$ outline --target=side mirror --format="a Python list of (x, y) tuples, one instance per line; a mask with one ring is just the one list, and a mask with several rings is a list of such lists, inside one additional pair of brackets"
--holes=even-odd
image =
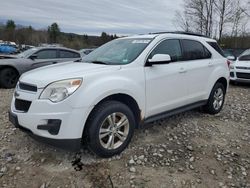
[(171, 62), (171, 58), (170, 55), (166, 54), (157, 54), (153, 56), (152, 59), (148, 59), (148, 60), (147, 64), (151, 66), (151, 65), (156, 64), (166, 64)]
[(37, 58), (39, 56), (36, 54), (32, 54), (29, 58), (33, 60)]
[(227, 56), (227, 59), (233, 61), (237, 60), (236, 59), (236, 57), (234, 56)]

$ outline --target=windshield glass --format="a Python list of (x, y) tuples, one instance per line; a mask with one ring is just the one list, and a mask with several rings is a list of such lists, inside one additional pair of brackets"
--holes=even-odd
[(126, 39), (120, 39), (114, 40), (102, 46), (83, 58), (84, 63), (85, 62), (94, 63), (117, 65), (129, 64), (137, 58), (147, 46), (151, 41), (153, 39), (143, 38), (134, 39), (128, 38)]
[(240, 55), (239, 60), (240, 61), (250, 61), (250, 49), (249, 49), (245, 51)]
[(36, 50), (37, 52), (37, 49), (36, 48), (33, 48), (29, 49), (17, 55), (19, 58), (26, 58), (33, 54)]
[(250, 55), (250, 49), (246, 50), (239, 56)]

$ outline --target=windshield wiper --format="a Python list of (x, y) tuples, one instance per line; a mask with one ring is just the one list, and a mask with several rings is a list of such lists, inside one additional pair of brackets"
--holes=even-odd
[(91, 63), (96, 64), (101, 64), (108, 65), (108, 63), (101, 61), (91, 61)]

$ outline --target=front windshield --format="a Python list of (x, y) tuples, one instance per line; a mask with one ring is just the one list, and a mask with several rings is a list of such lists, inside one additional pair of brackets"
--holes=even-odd
[(250, 55), (250, 49), (246, 50), (239, 56)]
[(128, 64), (135, 60), (138, 57), (151, 41), (153, 39), (143, 38), (132, 38), (134, 39), (129, 38), (125, 38), (123, 39), (118, 39), (110, 42), (106, 44), (95, 50), (88, 55), (83, 58), (84, 63), (85, 62), (94, 63), (99, 63), (97, 62), (104, 64), (119, 65)]
[(36, 48), (33, 48), (29, 49), (17, 55), (19, 58), (26, 58), (33, 54), (36, 50), (37, 52), (37, 49)]
[(250, 49), (249, 49), (245, 51), (240, 55), (239, 60), (240, 61), (250, 61)]

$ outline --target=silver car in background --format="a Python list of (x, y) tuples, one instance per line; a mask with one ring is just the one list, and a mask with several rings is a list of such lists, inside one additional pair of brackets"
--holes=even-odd
[(83, 49), (79, 50), (79, 52), (81, 55), (81, 57), (83, 57), (89, 54), (96, 49), (94, 48), (89, 48), (87, 49)]
[(38, 47), (36, 48), (32, 48), (19, 54), (14, 56), (8, 55), (0, 55), (0, 87), (7, 88), (14, 88), (18, 80), (18, 79), (24, 72), (44, 66), (55, 64), (68, 61), (73, 61), (80, 60), (81, 56), (79, 52), (71, 49), (60, 47)]

